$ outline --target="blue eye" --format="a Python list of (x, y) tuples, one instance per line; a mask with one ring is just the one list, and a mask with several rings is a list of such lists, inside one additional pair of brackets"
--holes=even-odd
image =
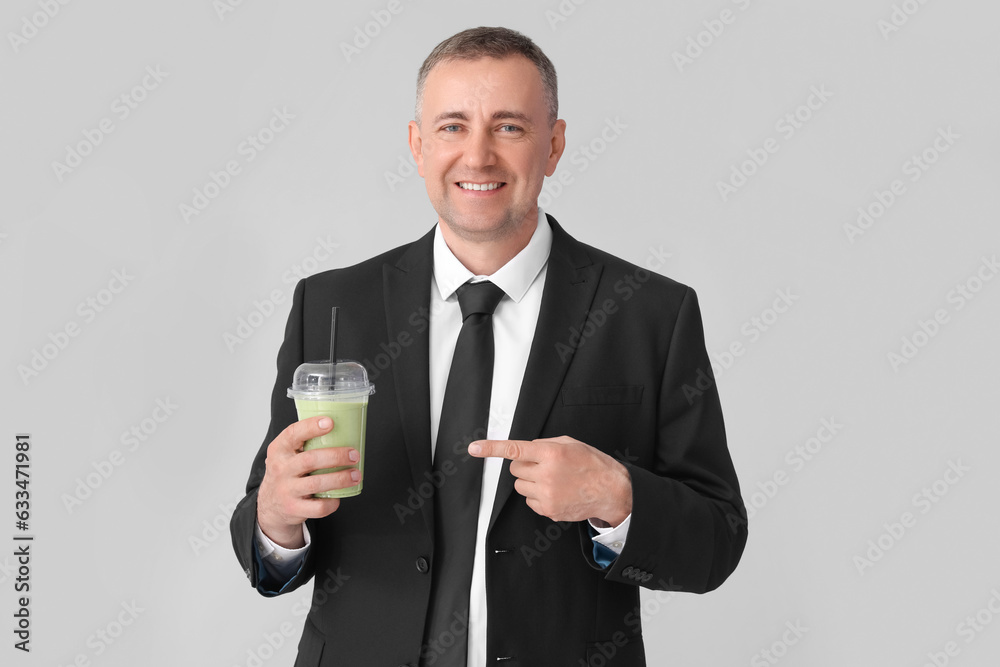
[(501, 126), (501, 129), (505, 132), (516, 132), (520, 130), (521, 129), (517, 126), (508, 124), (506, 125)]
[(443, 131), (448, 132), (453, 132), (458, 131), (459, 127), (460, 126), (456, 125), (452, 124), (453, 125), (447, 125), (442, 128)]

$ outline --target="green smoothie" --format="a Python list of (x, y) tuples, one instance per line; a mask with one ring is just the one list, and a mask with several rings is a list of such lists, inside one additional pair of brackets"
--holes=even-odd
[[(328, 416), (335, 422), (330, 432), (320, 437), (307, 440), (304, 444), (304, 449), (336, 447), (353, 447), (359, 452), (360, 458), (356, 465), (362, 476), (362, 481), (351, 487), (323, 492), (314, 495), (325, 498), (342, 498), (360, 495), (363, 486), (364, 472), (366, 419), (369, 396), (375, 392), (375, 386), (367, 380), (367, 372), (363, 365), (349, 360), (339, 360), (335, 364), (328, 360), (302, 363), (296, 370), (287, 395), (294, 400), (300, 421), (317, 416)], [(312, 474), (338, 472), (352, 466), (316, 470)], [(335, 332), (337, 327), (332, 323), (331, 328)]]
[[(299, 420), (320, 416), (329, 416), (334, 422), (333, 429), (325, 435), (307, 440), (304, 445), (305, 450), (329, 447), (353, 447), (357, 449), (360, 456), (357, 466), (362, 475), (362, 481), (354, 486), (315, 494), (316, 497), (331, 498), (341, 498), (355, 496), (362, 491), (364, 474), (367, 395), (360, 401), (342, 401), (295, 399)], [(347, 466), (317, 470), (310, 474), (318, 474), (345, 470)]]

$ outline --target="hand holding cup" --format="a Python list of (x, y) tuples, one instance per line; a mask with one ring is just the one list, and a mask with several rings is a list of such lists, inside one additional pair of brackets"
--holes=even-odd
[[(352, 447), (317, 448), (306, 451), (304, 446), (308, 440), (320, 437), (336, 428), (329, 416), (309, 418), (289, 425), (268, 445), (265, 474), (258, 491), (257, 508), (257, 520), (263, 532), (273, 541), (287, 548), (298, 548), (304, 545), (302, 526), (306, 519), (325, 517), (338, 509), (340, 502), (338, 498), (317, 498), (313, 495), (355, 486), (361, 481), (361, 471), (356, 467), (360, 459), (360, 452)], [(313, 473), (327, 468), (339, 471), (320, 474)]]

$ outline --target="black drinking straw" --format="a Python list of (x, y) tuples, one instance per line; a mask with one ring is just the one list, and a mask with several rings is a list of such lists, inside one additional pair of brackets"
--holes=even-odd
[(335, 387), (336, 379), (336, 352), (337, 330), (337, 323), (338, 307), (332, 307), (331, 314), (330, 352), (330, 366), (331, 388)]

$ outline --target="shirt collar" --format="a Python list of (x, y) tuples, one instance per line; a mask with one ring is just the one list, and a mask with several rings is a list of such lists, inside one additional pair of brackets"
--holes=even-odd
[(538, 219), (535, 230), (527, 245), (512, 259), (490, 276), (478, 276), (470, 272), (453, 254), (443, 238), (439, 223), (435, 230), (433, 252), (433, 280), (443, 300), (447, 299), (454, 294), (457, 288), (471, 279), (475, 282), (488, 279), (502, 289), (507, 296), (515, 302), (519, 302), (524, 296), (547, 261), (550, 252), (552, 239), (552, 230), (542, 209), (538, 206)]

